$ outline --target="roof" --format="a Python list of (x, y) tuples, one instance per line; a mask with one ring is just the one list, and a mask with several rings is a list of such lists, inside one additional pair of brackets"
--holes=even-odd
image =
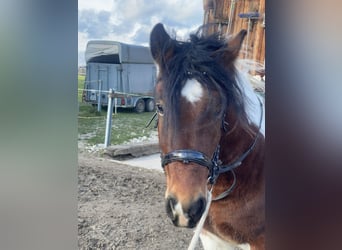
[(115, 41), (97, 40), (88, 41), (86, 50), (85, 55), (86, 62), (97, 62), (118, 64), (121, 63), (154, 63), (150, 52), (150, 48), (142, 46), (135, 45), (131, 45)]

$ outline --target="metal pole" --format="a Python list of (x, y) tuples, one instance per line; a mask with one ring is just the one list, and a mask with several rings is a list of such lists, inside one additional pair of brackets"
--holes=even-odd
[(98, 100), (97, 111), (100, 112), (101, 110), (101, 94), (102, 84), (102, 80), (99, 80), (98, 93)]
[(105, 147), (107, 147), (110, 145), (111, 133), (112, 121), (113, 105), (114, 93), (113, 89), (109, 89), (108, 100), (107, 116), (106, 123), (105, 140), (104, 145), (105, 143)]
[(114, 108), (115, 110), (115, 114), (117, 114), (117, 98), (114, 98), (114, 102), (115, 104)]

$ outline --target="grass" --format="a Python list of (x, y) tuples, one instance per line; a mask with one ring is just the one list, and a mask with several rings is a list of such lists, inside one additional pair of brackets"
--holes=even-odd
[[(131, 110), (125, 109), (119, 109), (117, 114), (114, 114), (112, 118), (111, 145), (116, 145), (128, 142), (134, 139), (140, 140), (144, 138), (148, 138), (152, 135), (156, 134), (156, 130), (152, 124), (149, 128), (145, 128), (146, 125), (151, 118), (153, 114), (152, 112), (146, 112), (138, 114)], [(106, 123), (106, 118), (107, 110), (103, 109), (99, 112), (97, 111), (97, 107), (86, 103), (82, 103), (82, 91), (78, 91), (79, 112), (78, 117), (78, 134), (81, 139), (92, 145), (104, 143)], [(85, 77), (78, 75), (78, 88), (83, 90)]]
[[(144, 128), (152, 115), (151, 111), (139, 114), (138, 114), (130, 110), (123, 110), (113, 115), (112, 120), (111, 141), (111, 145), (116, 145), (126, 143), (133, 139), (139, 139), (148, 138), (157, 131), (151, 126), (148, 128)], [(78, 132), (80, 136), (84, 138), (90, 144), (104, 144), (106, 122), (106, 111), (102, 110), (100, 114), (97, 113), (96, 109), (97, 108), (87, 104), (80, 104), (80, 114), (78, 118)]]

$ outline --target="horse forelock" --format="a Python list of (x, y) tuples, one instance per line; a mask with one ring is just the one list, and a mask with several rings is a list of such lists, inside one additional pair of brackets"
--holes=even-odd
[[(198, 32), (191, 35), (189, 41), (180, 41), (174, 40), (174, 45), (171, 57), (162, 61), (166, 62), (160, 76), (163, 86), (163, 93), (162, 97), (165, 107), (165, 115), (168, 119), (165, 122), (165, 126), (174, 129), (178, 129), (178, 122), (180, 111), (179, 101), (181, 97), (181, 91), (188, 79), (195, 79), (206, 89), (210, 91), (217, 91), (221, 99), (221, 111), (217, 114), (222, 117), (228, 106), (232, 106), (238, 117), (242, 122), (247, 121), (244, 104), (244, 97), (239, 85), (236, 80), (236, 71), (235, 67), (224, 67), (222, 58), (227, 49), (226, 41), (218, 39), (218, 35), (214, 34), (209, 36), (204, 36)], [(166, 56), (166, 50), (161, 54)]]

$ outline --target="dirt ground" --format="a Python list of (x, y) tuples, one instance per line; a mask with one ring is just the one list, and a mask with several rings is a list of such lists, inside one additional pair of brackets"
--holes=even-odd
[[(165, 182), (164, 174), (159, 171), (133, 167), (122, 164), (114, 163), (108, 159), (85, 153), (79, 153), (78, 192), (78, 241), (79, 249), (187, 249), (193, 234), (193, 229), (178, 228), (173, 225), (170, 219), (166, 215), (164, 202)], [(197, 249), (202, 249), (199, 242)]]

